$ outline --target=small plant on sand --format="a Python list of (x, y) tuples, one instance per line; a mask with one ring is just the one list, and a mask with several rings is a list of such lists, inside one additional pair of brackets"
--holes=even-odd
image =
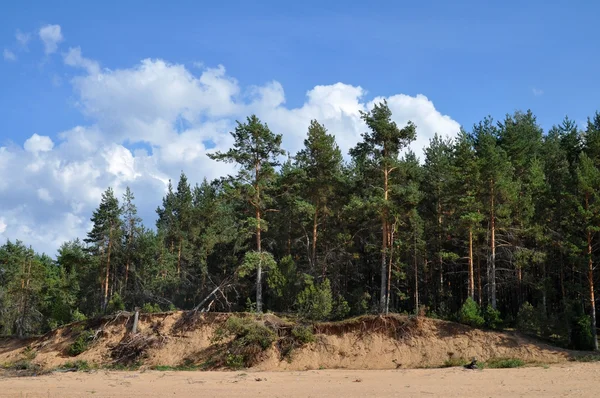
[(456, 367), (463, 366), (469, 363), (470, 362), (465, 359), (460, 357), (456, 357), (453, 352), (449, 352), (448, 354), (448, 358), (441, 367), (447, 368), (445, 367)]
[(514, 358), (492, 358), (485, 363), (485, 367), (490, 368), (516, 368), (525, 366), (525, 362), (522, 360)]
[(84, 371), (88, 371), (92, 369), (92, 367), (87, 361), (83, 360), (77, 360), (73, 362), (67, 362), (62, 365), (58, 368), (58, 370), (69, 369), (67, 370)]

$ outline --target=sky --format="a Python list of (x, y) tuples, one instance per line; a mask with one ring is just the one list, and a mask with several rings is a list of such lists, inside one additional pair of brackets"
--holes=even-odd
[(176, 183), (182, 170), (193, 184), (235, 172), (232, 165), (214, 162), (205, 155), (211, 151), (229, 149), (234, 122), (255, 113), (283, 138), (283, 147), (292, 154), (300, 149), (311, 119), (323, 123), (346, 154), (366, 129), (358, 113), (367, 109), (386, 98), (396, 122), (403, 126), (409, 119), (417, 125), (417, 139), (410, 147), (422, 158), (423, 148), (436, 133), (451, 137), (489, 115), (498, 120), (515, 111), (531, 109), (545, 131), (568, 115), (582, 127), (599, 107), (600, 81), (597, 77), (600, 55), (596, 25), (600, 3), (589, 1), (388, 1), (358, 2), (350, 1), (257, 2), (235, 1), (204, 2), (181, 0), (176, 2), (118, 1), (6, 1), (0, 9), (0, 241), (17, 239), (53, 257), (63, 241), (84, 237), (90, 228), (90, 217), (108, 186), (120, 196), (129, 185), (146, 226), (152, 227), (169, 179)]

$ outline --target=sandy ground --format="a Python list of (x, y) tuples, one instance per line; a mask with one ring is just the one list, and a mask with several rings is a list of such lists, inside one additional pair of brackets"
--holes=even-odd
[(459, 368), (437, 369), (389, 370), (328, 370), (293, 372), (117, 372), (99, 371), (92, 373), (69, 373), (27, 378), (0, 378), (0, 397), (17, 397), (21, 398), (48, 397), (177, 397), (346, 397), (547, 397), (590, 397), (597, 396), (600, 377), (600, 363), (566, 363), (547, 367), (532, 367), (516, 369), (487, 369), (480, 371), (472, 371)]

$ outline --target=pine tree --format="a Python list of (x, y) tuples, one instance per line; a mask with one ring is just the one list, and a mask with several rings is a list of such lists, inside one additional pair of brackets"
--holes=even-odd
[[(246, 123), (237, 122), (236, 130), (230, 133), (234, 139), (233, 148), (224, 153), (218, 152), (209, 155), (210, 159), (228, 162), (235, 162), (241, 167), (236, 179), (243, 191), (243, 195), (254, 210), (255, 217), (251, 221), (255, 226), (256, 250), (262, 260), (262, 245), (261, 232), (267, 227), (264, 218), (264, 214), (270, 201), (269, 190), (275, 178), (274, 167), (279, 166), (278, 156), (286, 153), (280, 148), (282, 136), (274, 133), (254, 115), (248, 117)], [(262, 261), (257, 261), (256, 292), (256, 305), (258, 313), (262, 312)]]
[[(318, 227), (322, 217), (327, 216), (329, 212), (328, 205), (334, 195), (336, 182), (339, 177), (342, 160), (342, 155), (335, 141), (335, 137), (327, 132), (324, 126), (319, 124), (316, 120), (312, 120), (308, 130), (308, 136), (304, 141), (304, 148), (296, 155), (297, 166), (305, 172), (306, 180), (303, 185), (304, 196), (308, 199), (313, 209), (313, 215), (311, 249), (310, 261), (312, 268), (316, 267), (317, 261), (317, 245)], [(325, 279), (326, 269), (326, 262), (323, 262), (322, 275)]]
[[(480, 184), (480, 174), (477, 165), (477, 160), (474, 148), (474, 143), (472, 137), (465, 131), (462, 128), (454, 144), (454, 152), (452, 169), (454, 173), (452, 180), (453, 185), (452, 194), (456, 203), (454, 205), (457, 210), (458, 223), (457, 227), (462, 230), (466, 230), (468, 235), (468, 296), (475, 301), (475, 281), (474, 258), (474, 237), (477, 235), (479, 226), (483, 218), (480, 203), (477, 195)], [(477, 286), (481, 286), (481, 281), (479, 278)], [(481, 303), (481, 296), (478, 301)]]
[(388, 264), (387, 257), (391, 247), (390, 236), (391, 231), (390, 206), (389, 196), (392, 188), (390, 184), (392, 173), (398, 169), (399, 153), (416, 138), (416, 127), (410, 120), (405, 127), (401, 129), (391, 119), (392, 114), (385, 99), (383, 103), (376, 104), (370, 112), (361, 112), (361, 117), (371, 131), (361, 135), (364, 140), (350, 151), (359, 167), (374, 170), (378, 175), (377, 181), (381, 181), (382, 195), (377, 199), (380, 203), (381, 235), (381, 264), (380, 269), (381, 273), (380, 296), (380, 311), (384, 312), (386, 308)]
[[(114, 256), (114, 251), (118, 248), (121, 232), (121, 221), (120, 219), (121, 211), (118, 200), (114, 195), (112, 188), (110, 187), (103, 193), (99, 207), (94, 211), (91, 220), (93, 224), (92, 230), (87, 234), (86, 243), (92, 244), (91, 250), (99, 259), (100, 270), (103, 275), (102, 287), (103, 293), (103, 299), (101, 305), (102, 312), (106, 309), (109, 299), (109, 291), (111, 272), (111, 256)], [(112, 277), (116, 277), (113, 272)]]
[(134, 195), (129, 186), (127, 186), (123, 198), (123, 204), (121, 210), (122, 217), (123, 235), (125, 239), (124, 245), (125, 247), (125, 272), (123, 288), (125, 289), (125, 293), (127, 293), (130, 270), (132, 263), (132, 259), (135, 248), (135, 241), (139, 235), (139, 231), (142, 220), (137, 214), (137, 208), (133, 201), (135, 199)]

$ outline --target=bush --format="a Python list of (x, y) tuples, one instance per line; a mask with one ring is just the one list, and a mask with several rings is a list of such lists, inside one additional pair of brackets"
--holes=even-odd
[(502, 321), (500, 311), (495, 309), (490, 305), (488, 305), (485, 310), (483, 316), (485, 323), (486, 327), (493, 329), (499, 329), (502, 325)]
[(141, 309), (141, 312), (148, 313), (156, 313), (163, 312), (158, 304), (146, 303), (145, 303)]
[(332, 312), (331, 317), (334, 320), (341, 320), (345, 319), (350, 312), (350, 307), (348, 303), (342, 295), (338, 295), (338, 296), (334, 303)]
[(115, 293), (112, 297), (108, 303), (106, 311), (108, 313), (114, 313), (119, 311), (123, 311), (125, 309), (125, 305), (123, 300), (119, 294)]
[(519, 359), (511, 358), (492, 358), (485, 363), (485, 367), (492, 368), (515, 368), (524, 366), (525, 362)]
[[(232, 316), (226, 321), (224, 325), (216, 330), (212, 341), (217, 342), (229, 337), (233, 337), (233, 339), (228, 345), (225, 357), (220, 359), (221, 363), (227, 367), (237, 369), (244, 366), (249, 367), (255, 363), (260, 353), (268, 349), (277, 338), (276, 334), (272, 330), (261, 324), (251, 319)], [(217, 364), (218, 359), (214, 358)]]
[(471, 326), (476, 327), (480, 327), (484, 325), (486, 320), (481, 316), (479, 307), (477, 303), (473, 299), (469, 297), (465, 302), (461, 308), (459, 314), (459, 322)]
[(299, 315), (307, 319), (314, 320), (327, 320), (332, 312), (333, 302), (330, 284), (329, 280), (327, 278), (319, 285), (314, 285), (313, 278), (307, 275), (305, 280), (306, 286), (304, 290), (299, 293), (296, 301)]
[(75, 309), (72, 313), (71, 317), (73, 322), (76, 322), (83, 321), (87, 319), (87, 317), (77, 309)]
[(294, 339), (300, 343), (305, 344), (310, 343), (316, 341), (312, 328), (298, 325), (293, 328), (291, 333)]
[(88, 349), (90, 344), (94, 337), (94, 332), (90, 330), (86, 330), (81, 332), (72, 344), (68, 347), (68, 354), (71, 356), (76, 356), (82, 353)]
[(518, 312), (517, 317), (517, 329), (522, 332), (533, 335), (539, 335), (541, 328), (540, 321), (537, 312), (533, 306), (529, 302), (524, 302)]
[(582, 314), (573, 318), (572, 323), (571, 344), (574, 349), (581, 350), (594, 350), (594, 344), (591, 326), (591, 316)]
[(59, 369), (73, 369), (76, 371), (89, 371), (91, 368), (87, 361), (83, 360), (76, 360), (78, 361), (64, 363)]

